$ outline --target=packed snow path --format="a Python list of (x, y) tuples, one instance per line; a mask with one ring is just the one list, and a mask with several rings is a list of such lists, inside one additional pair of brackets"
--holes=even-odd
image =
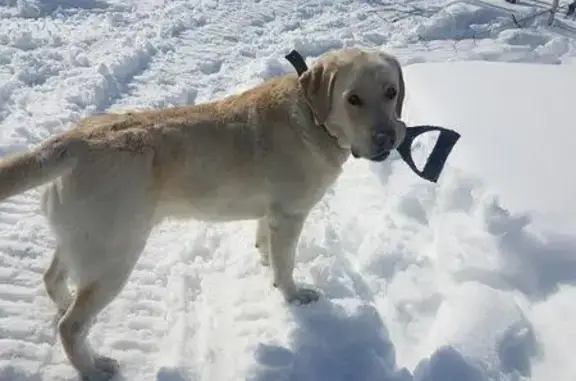
[[(574, 288), (557, 293), (558, 283), (573, 279), (565, 270), (563, 278), (533, 282), (535, 263), (508, 254), (497, 239), (502, 232), (516, 232), (526, 220), (509, 214), (487, 194), (482, 183), (473, 176), (452, 170), (437, 187), (387, 164), (376, 173), (366, 161), (351, 161), (342, 179), (313, 212), (304, 229), (297, 261), (297, 280), (318, 287), (326, 297), (317, 304), (304, 307), (286, 306), (271, 285), (268, 270), (261, 267), (253, 246), (254, 222), (207, 224), (195, 222), (162, 224), (154, 233), (125, 290), (100, 316), (90, 335), (94, 348), (121, 361), (124, 380), (192, 381), (271, 380), (456, 380), (515, 379), (518, 374), (540, 380), (559, 379), (555, 369), (567, 379), (576, 374), (576, 367), (559, 355), (575, 336), (555, 333), (559, 313), (576, 318), (576, 309), (558, 312), (561, 306), (573, 303)], [(0, 0), (0, 155), (34, 145), (78, 118), (99, 112), (186, 104), (218, 98), (294, 69), (282, 57), (294, 47), (304, 56), (315, 57), (330, 49), (348, 46), (380, 47), (396, 52), (403, 63), (469, 59), (553, 63), (570, 62), (576, 54), (576, 45), (563, 30), (549, 31), (506, 29), (476, 43), (463, 41), (456, 51), (453, 40), (470, 33), (472, 23), (480, 29), (508, 22), (509, 13), (498, 1), (454, 4), (436, 13), (446, 3), (434, 1), (405, 1), (401, 8), (409, 10), (409, 4), (430, 10), (425, 18), (411, 17), (389, 24), (373, 11), (384, 4), (367, 1), (292, 0), (98, 1)], [(77, 380), (56, 338), (52, 323), (54, 308), (40, 283), (55, 243), (38, 209), (38, 189), (0, 203), (0, 381)], [(462, 336), (460, 352), (439, 348), (455, 320)], [(548, 360), (535, 358), (534, 330), (543, 337)], [(546, 266), (575, 270), (576, 266), (567, 258)], [(496, 342), (503, 344), (496, 354), (482, 350)], [(432, 353), (437, 353), (428, 366), (425, 358)], [(500, 286), (504, 278), (513, 289)]]

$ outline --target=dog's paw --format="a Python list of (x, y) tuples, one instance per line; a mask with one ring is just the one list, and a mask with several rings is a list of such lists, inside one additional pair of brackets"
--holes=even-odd
[(320, 293), (314, 289), (304, 288), (299, 288), (295, 293), (288, 298), (288, 302), (292, 304), (301, 305), (309, 304), (317, 301), (320, 297)]
[(270, 262), (269, 255), (266, 251), (262, 249), (261, 245), (257, 242), (256, 242), (255, 246), (259, 253), (260, 257), (260, 261), (261, 265), (265, 267), (269, 267), (270, 266)]
[(94, 368), (88, 372), (82, 373), (82, 381), (109, 381), (113, 379), (120, 371), (120, 366), (117, 360), (111, 358), (102, 356), (95, 359)]

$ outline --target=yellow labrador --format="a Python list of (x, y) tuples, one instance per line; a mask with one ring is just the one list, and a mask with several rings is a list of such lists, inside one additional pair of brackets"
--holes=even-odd
[[(316, 291), (297, 287), (293, 278), (295, 251), (303, 224), (309, 212), (340, 174), (342, 165), (350, 155), (376, 161), (382, 160), (404, 140), (406, 126), (400, 120), (404, 94), (404, 83), (400, 66), (394, 56), (378, 51), (366, 51), (353, 48), (324, 53), (301, 77), (291, 74), (271, 80), (245, 92), (209, 103), (173, 108), (94, 116), (81, 121), (75, 128), (51, 138), (33, 150), (0, 161), (0, 200), (49, 182), (40, 202), (59, 243), (44, 277), (47, 293), (60, 310), (59, 331), (62, 344), (71, 363), (85, 378), (110, 376), (119, 369), (115, 360), (93, 354), (86, 339), (92, 319), (121, 292), (133, 269), (154, 225), (168, 217), (191, 218), (208, 221), (257, 219), (256, 246), (261, 254), (263, 264), (271, 266), (273, 282), (287, 301), (310, 302), (319, 298)], [(65, 284), (68, 277), (76, 284), (76, 292), (72, 295)]]

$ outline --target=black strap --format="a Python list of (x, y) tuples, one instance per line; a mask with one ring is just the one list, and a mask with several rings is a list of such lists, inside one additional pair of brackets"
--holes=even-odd
[(292, 51), (284, 57), (293, 65), (297, 72), (300, 77), (308, 68), (305, 61), (302, 57), (296, 50), (292, 50)]
[[(406, 136), (402, 143), (397, 150), (401, 157), (414, 172), (421, 177), (432, 182), (437, 182), (447, 159), (456, 143), (460, 139), (460, 134), (452, 130), (435, 126), (416, 126), (406, 128)], [(411, 151), (413, 141), (418, 136), (424, 133), (432, 131), (439, 131), (440, 135), (422, 171), (418, 170), (414, 162)], [(294, 66), (299, 76), (303, 74), (308, 69), (305, 60), (295, 49), (284, 57)]]

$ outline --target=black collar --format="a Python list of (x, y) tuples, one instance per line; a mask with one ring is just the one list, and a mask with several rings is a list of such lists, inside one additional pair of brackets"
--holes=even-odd
[(296, 70), (298, 75), (301, 76), (308, 68), (306, 63), (302, 56), (295, 50), (293, 50), (289, 53), (285, 57), (293, 66)]
[[(297, 72), (298, 76), (300, 76), (309, 69), (303, 57), (295, 50), (293, 50), (284, 57), (290, 62)], [(324, 124), (317, 125), (322, 128), (330, 136), (332, 136), (328, 131)]]

